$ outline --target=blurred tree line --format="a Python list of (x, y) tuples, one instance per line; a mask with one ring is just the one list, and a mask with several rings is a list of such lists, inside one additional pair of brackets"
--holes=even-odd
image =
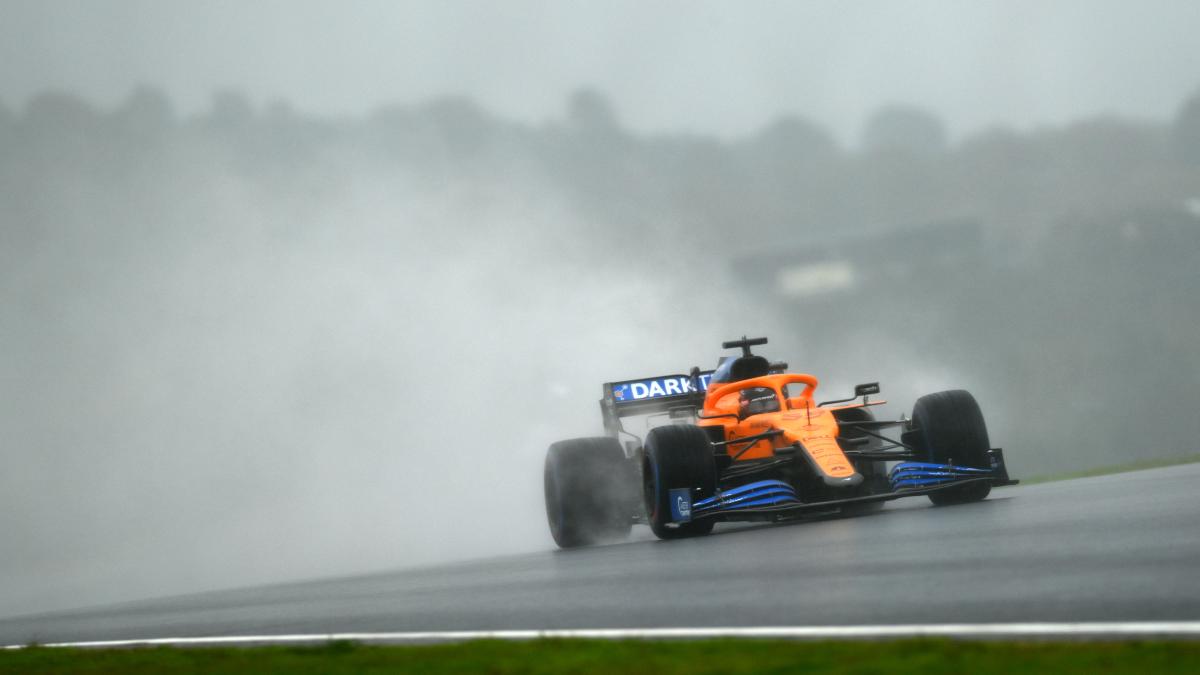
[[(615, 106), (596, 90), (579, 90), (568, 99), (561, 116), (538, 125), (499, 118), (465, 97), (383, 107), (360, 119), (311, 118), (281, 101), (259, 106), (237, 91), (219, 91), (204, 114), (182, 116), (162, 91), (143, 86), (113, 110), (100, 110), (71, 93), (43, 93), (17, 111), (0, 103), (0, 263), (6, 301), (33, 307), (55, 302), (72, 289), (72, 274), (37, 277), (38, 260), (83, 268), (108, 265), (159, 245), (187, 246), (200, 222), (187, 209), (223, 191), (253, 189), (302, 214), (361, 173), (378, 168), (421, 191), (468, 183), (479, 200), (508, 185), (536, 186), (584, 217), (563, 221), (562, 232), (538, 234), (559, 242), (584, 265), (615, 258), (650, 265), (665, 258), (693, 258), (703, 267), (725, 267), (767, 252), (807, 251), (837, 237), (903, 237), (907, 227), (951, 221), (970, 223), (978, 250), (957, 266), (930, 266), (942, 239), (920, 236), (892, 260), (858, 259), (862, 265), (899, 265), (898, 281), (813, 297), (777, 297), (778, 308), (795, 316), (796, 341), (817, 365), (840, 358), (849, 343), (885, 362), (887, 346), (900, 341), (955, 369), (995, 400), (1012, 401), (1002, 422), (1012, 445), (1040, 448), (1047, 454), (1024, 462), (1035, 471), (1119, 461), (1127, 450), (1140, 457), (1195, 451), (1200, 422), (1187, 405), (1200, 395), (1200, 305), (1193, 297), (1200, 285), (1200, 90), (1182, 103), (1173, 119), (1161, 122), (1102, 117), (1027, 131), (994, 127), (952, 141), (937, 114), (912, 106), (886, 106), (868, 118), (856, 147), (845, 148), (822, 126), (800, 115), (781, 115), (753, 134), (729, 140), (686, 134), (638, 134), (624, 127)], [(773, 294), (769, 274), (737, 291), (760, 296)], [(1090, 459), (1059, 448), (1103, 445)], [(463, 237), (490, 223), (462, 219)], [(703, 268), (686, 281), (704, 284)]]
[(260, 107), (235, 90), (217, 92), (207, 113), (182, 118), (162, 91), (142, 86), (114, 110), (98, 110), (76, 95), (52, 92), (35, 97), (19, 112), (0, 104), (0, 158), (7, 172), (35, 187), (63, 174), (116, 178), (178, 162), (220, 162), (252, 179), (285, 174), (342, 153), (411, 168), (428, 179), (511, 171), (549, 184), (616, 230), (675, 222), (681, 234), (701, 243), (728, 242), (734, 229), (745, 246), (827, 233), (892, 228), (900, 224), (966, 217), (981, 221), (990, 236), (1036, 244), (1062, 221), (1148, 205), (1179, 204), (1195, 197), (1200, 158), (1200, 91), (1182, 104), (1175, 119), (1165, 124), (1101, 117), (1059, 127), (1020, 132), (1004, 128), (986, 129), (951, 144), (944, 125), (934, 113), (911, 106), (888, 106), (869, 116), (856, 149), (843, 148), (821, 125), (797, 115), (783, 115), (748, 137), (726, 140), (690, 135), (638, 135), (624, 128), (612, 104), (596, 90), (581, 90), (570, 97), (562, 118), (539, 125), (520, 124), (494, 116), (466, 98), (447, 98), (414, 105), (384, 107), (362, 119), (320, 119), (304, 116), (282, 100)]

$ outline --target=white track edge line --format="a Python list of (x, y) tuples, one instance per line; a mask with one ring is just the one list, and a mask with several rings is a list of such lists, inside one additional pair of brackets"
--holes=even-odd
[[(309, 643), (336, 641), (353, 641), (367, 643), (408, 643), (453, 642), (484, 639), (517, 641), (547, 638), (611, 639), (684, 639), (733, 637), (740, 638), (829, 638), (984, 637), (1051, 637), (1200, 636), (1200, 621), (1161, 621), (1157, 622), (1042, 622), (1012, 623), (816, 626), (716, 627), (502, 630), (331, 633), (184, 637), (60, 642), (38, 645), (44, 647), (114, 647)], [(5, 650), (21, 649), (30, 645), (6, 645)]]

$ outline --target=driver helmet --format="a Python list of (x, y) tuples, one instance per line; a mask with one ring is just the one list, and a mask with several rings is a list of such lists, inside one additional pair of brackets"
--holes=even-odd
[(752, 415), (770, 412), (776, 412), (780, 410), (779, 402), (774, 390), (766, 387), (750, 387), (739, 391), (739, 416), (743, 418)]

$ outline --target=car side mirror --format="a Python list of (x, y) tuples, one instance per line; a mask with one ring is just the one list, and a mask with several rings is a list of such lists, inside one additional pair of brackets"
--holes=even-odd
[(880, 393), (880, 388), (878, 382), (866, 383), (857, 385), (854, 390), (854, 396), (850, 398), (826, 401), (820, 402), (819, 406), (844, 403), (854, 400), (862, 396), (864, 404), (868, 402), (866, 396)]
[(868, 383), (856, 385), (854, 392), (856, 397), (863, 397), (880, 393), (880, 387), (878, 382)]

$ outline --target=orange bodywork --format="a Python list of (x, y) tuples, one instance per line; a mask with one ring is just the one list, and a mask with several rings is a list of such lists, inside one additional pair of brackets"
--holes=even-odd
[[(707, 392), (698, 424), (707, 427), (724, 426), (725, 450), (736, 461), (770, 458), (781, 448), (795, 447), (797, 442), (812, 460), (819, 472), (830, 478), (849, 478), (855, 475), (855, 469), (838, 444), (839, 427), (832, 410), (878, 404), (884, 401), (836, 407), (818, 407), (814, 402), (813, 395), (819, 380), (811, 374), (792, 373), (769, 375), (727, 383), (714, 383)], [(779, 411), (739, 416), (738, 395), (743, 389), (771, 389), (781, 404)], [(735, 440), (762, 434), (773, 429), (782, 432), (771, 437), (739, 444)], [(798, 396), (786, 396), (790, 384), (800, 384), (805, 386)]]

